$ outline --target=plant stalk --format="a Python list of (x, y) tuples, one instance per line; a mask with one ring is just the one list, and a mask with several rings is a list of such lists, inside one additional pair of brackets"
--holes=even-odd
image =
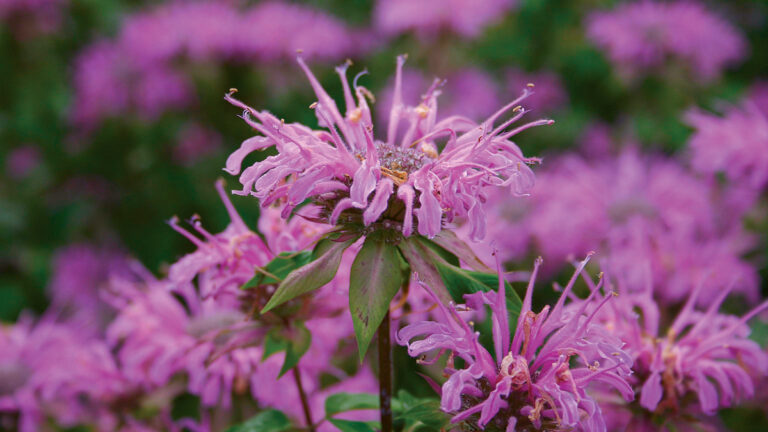
[(301, 403), (308, 429), (311, 432), (315, 432), (315, 426), (313, 421), (312, 416), (307, 397), (302, 385), (301, 376), (298, 365), (293, 368), (293, 373), (300, 397)]
[(379, 364), (380, 404), (381, 432), (393, 432), (393, 424), (391, 403), (393, 384), (392, 355), (390, 332), (390, 314), (388, 310), (378, 329), (378, 350)]

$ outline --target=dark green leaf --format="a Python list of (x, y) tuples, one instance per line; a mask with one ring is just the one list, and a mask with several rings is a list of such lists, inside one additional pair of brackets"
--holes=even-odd
[(338, 428), (342, 432), (376, 432), (378, 428), (378, 423), (370, 422), (371, 423), (365, 422), (355, 421), (336, 419), (329, 419), (329, 422)]
[(269, 410), (258, 414), (240, 425), (233, 426), (227, 429), (226, 432), (280, 432), (289, 430), (291, 428), (291, 424), (287, 416), (280, 411), (276, 410)]
[(379, 325), (388, 311), (391, 301), (402, 285), (402, 275), (397, 247), (388, 243), (368, 238), (354, 260), (350, 274), (349, 303), (361, 362)]
[(424, 399), (418, 402), (414, 405), (409, 407), (401, 413), (396, 416), (396, 419), (402, 420), (409, 425), (414, 425), (420, 423), (435, 429), (439, 430), (445, 427), (449, 422), (449, 417), (442, 411), (438, 400)]
[(274, 308), (298, 296), (319, 288), (331, 281), (336, 274), (344, 251), (357, 240), (353, 238), (342, 242), (335, 242), (323, 250), (323, 253), (314, 260), (303, 266), (294, 270), (287, 275), (280, 284), (266, 306), (262, 309), (261, 313), (265, 313)]
[[(290, 272), (309, 263), (312, 259), (312, 251), (302, 251), (300, 252), (283, 252), (276, 257), (262, 269), (257, 269), (254, 277), (243, 285), (240, 289), (248, 289), (257, 287), (263, 285), (268, 285), (280, 283)], [(277, 279), (271, 276), (277, 277)]]
[[(484, 272), (492, 272), (491, 268), (479, 258), (468, 244), (462, 240), (451, 230), (443, 230), (430, 241), (438, 245), (457, 257), (471, 268), (477, 271)], [(458, 265), (458, 263), (451, 262), (450, 260), (445, 260), (451, 264)]]
[(451, 299), (436, 267), (435, 262), (443, 260), (439, 256), (428, 247), (420, 242), (417, 237), (413, 236), (401, 241), (398, 246), (409, 265), (413, 273), (417, 274), (418, 278), (426, 284), (429, 288), (433, 290), (442, 301), (447, 304)]
[[(464, 302), (463, 295), (478, 292), (487, 292), (491, 290), (497, 290), (499, 282), (498, 275), (491, 273), (484, 273), (466, 270), (460, 268), (438, 260), (435, 265), (448, 291), (455, 302), (460, 303)], [(514, 331), (521, 308), (522, 303), (517, 294), (508, 282), (505, 281), (507, 310), (509, 317), (510, 330)]]
[(330, 418), (332, 416), (339, 413), (355, 410), (370, 409), (379, 409), (379, 399), (377, 395), (366, 393), (337, 393), (326, 398), (325, 407), (326, 416)]
[(264, 351), (262, 361), (266, 360), (268, 358), (272, 355), (281, 351), (285, 351), (288, 346), (288, 341), (279, 334), (278, 329), (269, 332), (266, 337), (264, 343)]
[(298, 323), (298, 325), (294, 325), (293, 333), (288, 341), (284, 363), (279, 374), (278, 378), (297, 365), (302, 356), (307, 352), (311, 344), (311, 333), (303, 323)]

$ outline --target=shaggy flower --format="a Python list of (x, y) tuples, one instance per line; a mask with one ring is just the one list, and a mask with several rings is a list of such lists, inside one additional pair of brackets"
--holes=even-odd
[(313, 8), (276, 1), (266, 1), (242, 10), (227, 1), (172, 2), (127, 16), (116, 40), (97, 42), (84, 50), (76, 60), (74, 85), (76, 94), (71, 120), (80, 127), (95, 128), (104, 118), (134, 113), (143, 118), (152, 119), (167, 111), (185, 108), (195, 102), (192, 79), (183, 69), (184, 65), (205, 62), (219, 63), (224, 62), (275, 61), (292, 57), (299, 48), (309, 57), (328, 60), (342, 59), (370, 45), (370, 38), (361, 32), (350, 29), (341, 21)]
[(0, 327), (0, 426), (6, 426), (5, 417), (18, 417), (18, 423), (8, 429), (29, 432), (41, 430), (51, 421), (65, 428), (86, 424), (98, 425), (98, 430), (114, 430), (117, 421), (109, 405), (120, 399), (131, 388), (120, 372), (107, 344), (85, 334), (75, 325), (55, 322), (49, 315), (36, 322), (25, 316), (16, 325)]
[(739, 185), (755, 188), (760, 188), (768, 184), (768, 119), (767, 114), (760, 111), (757, 106), (749, 102), (739, 107), (730, 107), (725, 111), (724, 117), (698, 110), (690, 111), (686, 117), (687, 122), (695, 129), (689, 143), (692, 154), (692, 163), (695, 169), (706, 174), (724, 173), (727, 179)]
[[(538, 176), (535, 189), (524, 207), (513, 203), (505, 203), (495, 196), (493, 219), (515, 228), (515, 235), (523, 239), (527, 235), (543, 255), (562, 261), (571, 255), (596, 250), (604, 257), (612, 271), (636, 272), (637, 263), (651, 263), (654, 284), (661, 299), (668, 302), (684, 301), (691, 286), (695, 286), (707, 276), (706, 289), (717, 290), (736, 273), (743, 278), (738, 290), (753, 299), (759, 291), (754, 267), (740, 257), (753, 246), (754, 239), (739, 226), (731, 223), (733, 216), (721, 215), (720, 202), (712, 185), (688, 172), (676, 160), (655, 156), (644, 156), (631, 146), (616, 156), (608, 156), (592, 159), (571, 155), (552, 160)], [(709, 275), (712, 261), (719, 264), (714, 276)], [(714, 296), (701, 296), (701, 302), (711, 301)]]
[[(661, 329), (661, 313), (649, 290), (633, 294), (621, 294), (618, 299), (598, 313), (598, 320), (626, 343), (625, 350), (635, 359), (633, 383), (639, 395), (638, 404), (646, 411), (640, 417), (661, 416), (666, 420), (687, 419), (694, 421), (699, 414), (714, 415), (719, 408), (731, 406), (740, 399), (752, 398), (757, 380), (768, 373), (768, 354), (755, 342), (748, 338), (750, 331), (747, 322), (768, 307), (768, 302), (764, 302), (743, 316), (739, 317), (718, 313), (719, 307), (733, 289), (733, 283), (724, 288), (705, 311), (696, 310), (697, 297), (703, 292), (700, 285), (693, 290), (686, 303), (668, 328)], [(624, 414), (624, 420), (640, 420)], [(617, 406), (618, 410), (630, 408)]]
[(595, 12), (588, 18), (588, 35), (609, 57), (628, 76), (644, 75), (647, 71), (661, 67), (669, 60), (675, 60), (686, 66), (690, 72), (704, 82), (717, 78), (724, 68), (740, 60), (745, 56), (747, 48), (745, 38), (731, 24), (709, 11), (699, 3), (691, 1), (662, 2), (649, 0), (623, 3), (612, 11)]
[(486, 26), (498, 20), (505, 13), (517, 5), (517, 0), (423, 0), (419, 1), (405, 0), (378, 0), (374, 12), (374, 19), (375, 27), (385, 35), (392, 36), (412, 30), (421, 36), (435, 36), (442, 30), (447, 30), (465, 37), (477, 37)]
[[(494, 348), (494, 354), (489, 353), (479, 342), (479, 334), (458, 315), (456, 306), (447, 307), (437, 301), (444, 317), (437, 322), (428, 321), (407, 326), (398, 333), (399, 343), (407, 345), (410, 356), (417, 357), (438, 350), (437, 356), (430, 359), (423, 357), (422, 362), (434, 362), (446, 351), (451, 352), (445, 372), (449, 378), (442, 386), (441, 409), (454, 414), (453, 423), (465, 422), (471, 428), (513, 431), (518, 430), (571, 430), (576, 428), (594, 431), (604, 431), (605, 427), (600, 408), (585, 390), (591, 383), (602, 383), (616, 388), (626, 400), (633, 400), (634, 393), (626, 380), (630, 373), (631, 359), (623, 350), (621, 341), (593, 322), (596, 311), (603, 309), (610, 298), (595, 302), (603, 281), (593, 289), (590, 298), (565, 306), (576, 280), (589, 259), (585, 259), (580, 265), (554, 307), (545, 306), (538, 315), (532, 311), (532, 291), (541, 260), (537, 260), (525, 296), (514, 334), (510, 336), (504, 285), (500, 284), (498, 291), (465, 295), (466, 307), (472, 310), (490, 306)], [(464, 367), (456, 369), (454, 365), (455, 356), (463, 360)]]
[(131, 273), (131, 264), (126, 255), (117, 249), (86, 244), (73, 244), (57, 250), (52, 263), (52, 277), (48, 289), (52, 302), (52, 306), (61, 317), (97, 334), (101, 333), (114, 314), (114, 309), (102, 299), (102, 293), (112, 277), (128, 277)]
[(567, 103), (567, 95), (557, 74), (550, 71), (543, 71), (530, 73), (517, 69), (510, 69), (505, 73), (507, 91), (514, 91), (527, 85), (530, 83), (535, 85), (535, 93), (532, 95), (528, 104), (532, 109), (539, 111), (551, 111), (560, 108)]
[[(405, 56), (398, 57), (395, 91), (386, 138), (376, 140), (367, 99), (371, 93), (355, 81), (352, 90), (346, 78), (347, 64), (337, 68), (343, 87), (346, 110), (343, 115), (303, 61), (299, 60), (319, 100), (311, 105), (325, 130), (313, 130), (301, 124), (290, 124), (265, 111), (258, 111), (227, 95), (225, 99), (244, 110), (243, 119), (261, 134), (247, 140), (228, 158), (225, 170), (233, 175), (240, 174), (243, 159), (254, 151), (275, 146), (278, 154), (247, 167), (239, 177), (244, 189), (234, 193), (259, 197), (263, 207), (284, 199), (283, 217), (287, 217), (296, 206), (311, 198), (321, 205), (330, 224), (363, 224), (368, 227), (375, 222), (391, 227), (398, 227), (406, 237), (412, 235), (416, 221), (419, 234), (432, 237), (441, 231), (444, 220), (449, 222), (456, 217), (468, 217), (474, 239), (483, 238), (485, 231), (483, 203), (488, 186), (509, 187), (515, 195), (526, 195), (532, 186), (535, 177), (527, 164), (537, 161), (526, 157), (509, 138), (533, 126), (553, 123), (549, 120), (540, 120), (505, 130), (528, 111), (517, 105), (531, 93), (526, 89), (520, 97), (502, 108), (480, 125), (459, 115), (436, 121), (439, 79), (427, 90), (420, 104), (414, 107), (403, 105), (402, 72)], [(495, 122), (509, 110), (514, 116), (495, 127)], [(447, 139), (445, 147), (438, 152), (438, 139)], [(403, 121), (406, 127), (403, 134), (397, 134)]]

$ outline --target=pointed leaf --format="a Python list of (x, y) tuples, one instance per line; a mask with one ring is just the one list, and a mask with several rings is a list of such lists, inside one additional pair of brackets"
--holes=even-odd
[[(463, 295), (478, 292), (486, 292), (497, 289), (499, 281), (497, 274), (476, 272), (459, 268), (443, 261), (436, 261), (436, 267), (448, 291), (456, 303), (464, 303)], [(513, 332), (522, 306), (522, 302), (516, 292), (506, 280), (505, 282), (507, 309), (509, 317), (510, 329)]]
[(262, 412), (243, 423), (226, 429), (226, 432), (282, 432), (291, 429), (291, 424), (287, 416), (280, 411), (272, 409)]
[(339, 413), (355, 410), (373, 409), (378, 410), (379, 408), (379, 398), (377, 395), (368, 393), (337, 393), (328, 397), (325, 402), (325, 408), (326, 416), (330, 418), (332, 416)]
[(373, 337), (389, 308), (391, 301), (402, 285), (402, 275), (397, 247), (391, 244), (367, 238), (353, 263), (350, 276), (349, 301), (361, 361)]
[(285, 351), (288, 346), (288, 342), (275, 330), (269, 332), (265, 338), (263, 351), (262, 361), (266, 360), (272, 355), (277, 353), (281, 351)]
[(338, 428), (342, 432), (375, 432), (379, 429), (378, 422), (366, 422), (354, 421), (338, 419), (329, 419), (329, 422)]
[(353, 238), (342, 242), (335, 242), (323, 250), (323, 253), (314, 260), (305, 265), (290, 272), (280, 284), (277, 289), (260, 313), (265, 313), (274, 308), (298, 296), (319, 288), (331, 281), (336, 274), (344, 251), (357, 240)]
[[(285, 252), (281, 253), (266, 265), (262, 270), (257, 268), (255, 276), (244, 284), (240, 289), (248, 289), (257, 287), (263, 285), (268, 285), (280, 283), (290, 272), (309, 263), (312, 259), (312, 251), (301, 251), (299, 252)], [(271, 276), (277, 277), (277, 279)]]
[(435, 243), (456, 256), (463, 262), (474, 270), (482, 272), (493, 272), (493, 270), (475, 254), (474, 250), (465, 242), (461, 239), (451, 230), (441, 230), (431, 241)]
[(439, 256), (428, 247), (421, 243), (417, 237), (413, 236), (401, 241), (398, 246), (403, 255), (410, 266), (412, 272), (417, 274), (418, 278), (428, 286), (446, 304), (452, 300), (434, 263), (443, 259)]
[(279, 378), (283, 376), (283, 375), (297, 365), (302, 356), (307, 352), (311, 344), (312, 335), (305, 325), (303, 323), (299, 323), (294, 327), (295, 334), (288, 340), (286, 350), (285, 360), (278, 377)]

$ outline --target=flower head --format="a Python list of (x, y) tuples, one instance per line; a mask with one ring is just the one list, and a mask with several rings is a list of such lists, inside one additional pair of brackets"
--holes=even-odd
[[(453, 423), (464, 422), (481, 429), (514, 431), (531, 429), (568, 430), (579, 428), (590, 430), (605, 430), (600, 408), (585, 390), (592, 383), (602, 383), (615, 387), (628, 400), (633, 400), (633, 392), (626, 379), (630, 371), (631, 359), (622, 349), (622, 342), (593, 322), (595, 311), (602, 309), (609, 298), (597, 300), (602, 283), (593, 288), (591, 298), (565, 305), (575, 282), (588, 260), (581, 264), (554, 307), (545, 306), (541, 313), (534, 313), (531, 306), (533, 286), (541, 261), (537, 261), (526, 292), (514, 334), (510, 335), (504, 285), (497, 292), (481, 292), (465, 296), (466, 308), (475, 309), (490, 305), (494, 353), (490, 353), (479, 343), (479, 334), (457, 314), (457, 307), (439, 304), (444, 317), (436, 322), (423, 322), (407, 326), (398, 333), (400, 343), (407, 345), (409, 354), (414, 358), (439, 349), (439, 356), (425, 362), (435, 361), (443, 352), (450, 352), (446, 373), (448, 379), (442, 386), (441, 406), (443, 410), (454, 414)], [(458, 368), (454, 366), (454, 358), (460, 358), (465, 366)]]
[(713, 415), (720, 407), (729, 407), (738, 400), (753, 397), (755, 380), (768, 374), (768, 354), (755, 342), (748, 338), (750, 330), (746, 323), (761, 311), (768, 308), (768, 302), (764, 302), (742, 317), (723, 314), (717, 311), (734, 287), (732, 283), (718, 295), (705, 311), (696, 310), (697, 297), (703, 293), (700, 285), (692, 291), (686, 303), (668, 327), (664, 329), (661, 313), (649, 290), (628, 294), (622, 293), (618, 299), (599, 312), (597, 320), (626, 343), (625, 349), (635, 361), (632, 383), (639, 395), (638, 403), (645, 411), (644, 416), (660, 415), (670, 419), (694, 419), (700, 414)]
[(694, 75), (703, 81), (716, 79), (725, 67), (743, 58), (746, 52), (746, 42), (743, 36), (729, 23), (711, 12), (698, 2), (686, 1), (663, 2), (650, 0), (623, 3), (614, 10), (595, 12), (588, 19), (588, 36), (600, 47), (606, 51), (610, 59), (620, 67), (625, 74), (632, 76), (641, 75), (665, 65), (668, 60), (674, 60), (683, 64)]
[(757, 106), (747, 101), (743, 106), (728, 108), (722, 116), (698, 110), (689, 111), (686, 120), (695, 130), (690, 140), (690, 147), (692, 154), (692, 163), (695, 169), (706, 174), (724, 173), (728, 179), (738, 185), (754, 188), (759, 188), (768, 184), (768, 114), (760, 111)]
[[(440, 93), (438, 80), (429, 88), (418, 106), (403, 105), (401, 81), (405, 56), (400, 56), (397, 63), (395, 91), (386, 138), (376, 140), (368, 100), (372, 95), (355, 80), (351, 89), (346, 78), (347, 64), (337, 68), (343, 87), (346, 110), (343, 115), (303, 61), (299, 60), (319, 100), (311, 105), (323, 130), (315, 130), (300, 124), (286, 122), (265, 111), (258, 111), (227, 95), (227, 101), (244, 110), (243, 119), (261, 134), (247, 140), (228, 158), (225, 170), (233, 175), (239, 174), (243, 189), (235, 193), (259, 197), (263, 207), (284, 199), (283, 217), (287, 217), (296, 206), (311, 198), (323, 208), (329, 223), (369, 225), (378, 223), (401, 230), (404, 236), (411, 235), (416, 224), (419, 234), (432, 237), (441, 230), (443, 221), (466, 215), (471, 222), (473, 239), (483, 238), (485, 230), (483, 203), (488, 186), (508, 187), (517, 195), (525, 195), (533, 184), (533, 174), (527, 164), (537, 161), (525, 157), (510, 138), (521, 131), (537, 125), (550, 124), (549, 120), (535, 121), (510, 130), (505, 130), (528, 111), (517, 105), (531, 93), (526, 89), (520, 98), (502, 108), (481, 124), (459, 116), (451, 116), (437, 122), (437, 97)], [(244, 158), (253, 151), (276, 146), (277, 153), (240, 171)], [(497, 127), (493, 124), (508, 110), (514, 116)], [(445, 146), (439, 151), (438, 141), (447, 138)], [(398, 134), (402, 123), (406, 125), (404, 133)]]

